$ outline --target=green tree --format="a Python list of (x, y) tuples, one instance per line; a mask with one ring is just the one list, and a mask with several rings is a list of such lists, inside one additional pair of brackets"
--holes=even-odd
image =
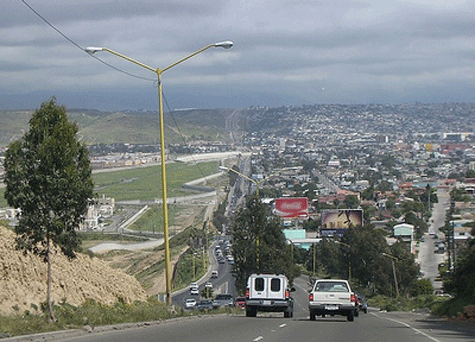
[(348, 209), (356, 209), (359, 207), (360, 203), (360, 201), (357, 196), (353, 195), (350, 195), (345, 198), (344, 203)]
[(81, 242), (75, 230), (84, 219), (90, 200), (93, 196), (93, 184), (87, 148), (79, 143), (76, 137), (78, 130), (76, 124), (68, 122), (65, 108), (57, 105), (54, 98), (48, 102), (44, 102), (35, 112), (29, 122), (29, 130), (21, 139), (10, 144), (5, 155), (5, 181), (6, 185), (5, 198), (10, 206), (20, 209), (19, 222), (15, 228), (17, 247), (25, 252), (41, 255), (48, 266), (47, 279), (47, 302), (50, 320), (55, 322), (51, 301), (51, 245), (56, 244), (67, 257), (74, 258)]
[(245, 206), (237, 212), (235, 219), (231, 226), (233, 234), (233, 254), (235, 262), (232, 269), (236, 279), (236, 286), (239, 292), (243, 292), (246, 287), (248, 277), (253, 273), (279, 273), (284, 274), (292, 281), (298, 274), (298, 270), (292, 257), (292, 251), (290, 245), (287, 244), (279, 220), (271, 214), (270, 209), (255, 196), (251, 196), (246, 202)]
[(410, 248), (406, 242), (398, 241), (390, 247), (390, 254), (397, 258), (396, 262), (395, 260), (396, 273), (400, 294), (410, 294), (417, 285), (417, 278), (419, 271), (419, 267), (415, 260), (415, 256), (411, 253)]
[(388, 246), (386, 240), (382, 231), (374, 228), (372, 224), (367, 224), (361, 227), (350, 228), (342, 239), (342, 244), (340, 244), (342, 260), (340, 261), (342, 269), (350, 269), (352, 282), (362, 287), (370, 286), (373, 291), (379, 293), (387, 294), (388, 285), (393, 278), (391, 264), (382, 254), (388, 250)]
[(457, 298), (469, 298), (473, 301), (475, 290), (475, 270), (473, 266), (475, 262), (475, 240), (469, 240), (468, 245), (466, 248), (460, 251), (455, 265), (455, 270), (452, 272), (448, 272), (447, 277), (444, 281), (443, 286), (445, 291), (452, 294)]
[(433, 294), (434, 289), (432, 283), (429, 279), (421, 279), (417, 280), (416, 284), (412, 293), (412, 295), (416, 296), (423, 295), (429, 295)]

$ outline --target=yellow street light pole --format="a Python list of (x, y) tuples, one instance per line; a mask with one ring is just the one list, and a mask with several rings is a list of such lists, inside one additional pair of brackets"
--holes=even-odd
[(260, 182), (250, 177), (249, 177), (242, 173), (234, 169), (223, 166), (220, 166), (219, 169), (226, 171), (232, 172), (251, 182), (255, 184), (256, 188), (256, 195), (259, 200), (259, 184)]
[(233, 42), (229, 41), (224, 41), (208, 45), (193, 53), (177, 61), (162, 69), (160, 68), (154, 68), (122, 54), (105, 47), (88, 47), (84, 50), (90, 54), (100, 51), (105, 51), (138, 65), (157, 74), (158, 84), (159, 116), (160, 139), (161, 159), (161, 172), (162, 194), (163, 220), (164, 239), (165, 249), (165, 265), (166, 287), (166, 302), (168, 306), (171, 306), (171, 275), (170, 254), (169, 239), (168, 218), (167, 195), (165, 156), (164, 122), (161, 76), (163, 72), (185, 61), (210, 48), (217, 47), (221, 47), (225, 49), (229, 49), (233, 46)]
[(392, 265), (393, 274), (395, 285), (396, 294), (397, 298), (399, 298), (399, 294), (397, 278), (396, 273), (395, 265), (394, 261), (396, 260), (397, 262), (399, 259), (389, 254), (383, 252), (382, 255), (387, 257), (391, 259)]

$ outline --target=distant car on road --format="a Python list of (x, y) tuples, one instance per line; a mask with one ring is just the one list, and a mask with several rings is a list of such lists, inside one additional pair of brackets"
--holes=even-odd
[(244, 297), (236, 297), (235, 300), (235, 306), (242, 309), (245, 309), (246, 305), (246, 298)]
[(191, 283), (189, 288), (190, 292), (190, 295), (199, 295), (199, 291), (197, 283)]
[(191, 309), (195, 307), (197, 303), (195, 299), (193, 298), (187, 298), (185, 301), (185, 309)]
[(200, 311), (205, 311), (212, 310), (213, 308), (213, 303), (211, 300), (207, 299), (206, 299), (198, 302), (196, 306)]
[(211, 272), (211, 278), (217, 278), (218, 276), (218, 271), (214, 270)]
[(214, 308), (225, 307), (229, 307), (234, 305), (234, 299), (233, 295), (229, 294), (218, 294), (213, 301), (213, 306)]

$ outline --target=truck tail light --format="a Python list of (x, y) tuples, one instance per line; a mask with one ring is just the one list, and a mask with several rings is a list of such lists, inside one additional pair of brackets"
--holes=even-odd
[(309, 301), (313, 301), (314, 297), (312, 293), (310, 293), (309, 296)]
[(356, 302), (356, 298), (354, 294), (351, 294), (350, 300), (352, 301), (350, 302)]
[(246, 289), (246, 294), (245, 294), (247, 299), (248, 298), (249, 298), (250, 293), (249, 295), (249, 289)]
[(288, 290), (285, 291), (285, 296), (286, 298), (290, 298), (290, 291)]

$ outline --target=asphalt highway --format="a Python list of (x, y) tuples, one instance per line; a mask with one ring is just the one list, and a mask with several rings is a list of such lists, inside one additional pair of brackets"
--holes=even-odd
[[(296, 301), (294, 318), (284, 318), (281, 313), (258, 314), (257, 318), (249, 318), (244, 316), (212, 315), (195, 316), (190, 318), (183, 318), (162, 322), (153, 322), (141, 325), (112, 328), (104, 330), (98, 329), (91, 332), (82, 332), (80, 336), (63, 336), (53, 341), (74, 342), (127, 342), (131, 341), (150, 342), (162, 341), (173, 342), (195, 342), (199, 341), (214, 342), (249, 342), (270, 341), (274, 342), (303, 341), (362, 342), (462, 342), (475, 341), (475, 330), (473, 325), (463, 325), (432, 318), (423, 313), (383, 312), (371, 307), (367, 315), (362, 313), (352, 322), (347, 322), (345, 317), (317, 317), (316, 321), (310, 321), (307, 306), (307, 294), (308, 286), (305, 278), (299, 278), (296, 282), (296, 291), (294, 295)], [(30, 337), (29, 341), (36, 341)]]

